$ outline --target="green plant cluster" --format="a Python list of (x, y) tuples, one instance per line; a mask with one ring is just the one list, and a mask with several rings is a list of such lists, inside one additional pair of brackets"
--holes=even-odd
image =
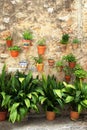
[(34, 57), (34, 58), (35, 63), (39, 63), (37, 64), (43, 63), (43, 58), (40, 54), (38, 57)]
[(69, 40), (69, 34), (63, 34), (62, 36), (62, 40), (61, 38), (60, 43), (64, 44), (68, 44)]
[(20, 51), (21, 50), (19, 46), (15, 45), (10, 47), (9, 48), (10, 52), (12, 50)]
[(38, 45), (43, 46), (45, 45), (46, 40), (47, 39), (43, 38), (37, 41), (37, 43)]
[(32, 40), (33, 39), (33, 35), (31, 31), (27, 30), (23, 33), (23, 38), (26, 40)]
[(5, 39), (8, 40), (12, 40), (13, 39), (12, 36), (9, 36)]
[(74, 44), (79, 44), (80, 42), (81, 41), (77, 38), (74, 38), (72, 42)]
[(76, 60), (75, 56), (71, 53), (63, 57), (63, 59), (69, 62), (76, 62)]
[(34, 110), (37, 112), (39, 112), (39, 105), (41, 105), (44, 109), (46, 111), (53, 111), (57, 113), (61, 112), (61, 109), (64, 109), (65, 104), (68, 104), (72, 106), (76, 110), (80, 113), (82, 110), (87, 108), (87, 83), (85, 83), (76, 79), (74, 83), (70, 84), (64, 83), (66, 82), (61, 82), (57, 81), (57, 79), (54, 75), (50, 76), (51, 75), (46, 76), (44, 73), (40, 79), (38, 76), (35, 79), (30, 71), (26, 76), (25, 74), (18, 71), (15, 74), (7, 73), (5, 65), (2, 70), (2, 72), (0, 76), (0, 108), (7, 109), (9, 113), (9, 122), (10, 120), (13, 124), (16, 121), (20, 121), (31, 111), (29, 110)]

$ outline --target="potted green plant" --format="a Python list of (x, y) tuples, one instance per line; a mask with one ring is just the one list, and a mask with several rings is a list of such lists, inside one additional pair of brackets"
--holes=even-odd
[[(64, 104), (62, 98), (63, 93), (62, 90), (62, 86), (61, 88), (58, 82), (57, 82), (55, 77), (54, 75), (50, 76), (51, 75), (45, 76), (47, 75), (42, 75), (42, 78), (40, 82), (41, 82), (40, 86), (38, 87), (37, 92), (39, 92), (38, 97), (39, 97), (39, 101), (42, 106), (44, 109), (46, 113), (46, 118), (49, 120), (54, 120), (55, 118), (56, 113), (59, 113), (59, 109), (61, 105), (62, 109)], [(49, 117), (49, 114), (53, 114), (51, 115)]]
[(29, 30), (25, 30), (23, 34), (23, 42), (24, 48), (26, 48), (30, 45), (32, 45), (33, 35), (31, 31)]
[(72, 45), (73, 49), (77, 49), (79, 44), (80, 44), (80, 40), (78, 38), (74, 38), (72, 42)]
[(69, 40), (69, 34), (63, 34), (61, 39), (60, 42), (62, 44), (68, 44)]
[(61, 72), (63, 68), (64, 65), (63, 60), (60, 60), (56, 61), (56, 67), (59, 72)]
[(8, 105), (9, 117), (9, 121), (11, 121), (13, 123), (17, 121), (21, 121), (28, 113), (29, 112), (31, 111), (29, 110), (36, 110), (34, 111), (38, 112), (38, 104), (37, 106), (38, 100), (38, 95), (36, 91), (38, 83), (38, 79), (34, 78), (33, 77), (31, 72), (30, 71), (27, 75), (23, 74), (21, 76), (21, 74), (17, 72), (17, 74), (13, 75), (11, 81), (11, 87), (12, 89), (9, 95), (10, 95), (10, 103)]
[(66, 66), (63, 67), (63, 69), (65, 76), (65, 80), (66, 82), (70, 82), (71, 78), (71, 75), (72, 71), (70, 67), (66, 65)]
[(35, 64), (37, 68), (38, 72), (44, 71), (43, 70), (44, 66), (43, 62), (43, 58), (40, 54), (38, 57), (34, 57)]
[(4, 65), (2, 71), (0, 75), (0, 121), (2, 121), (6, 120), (8, 111), (8, 105), (10, 101), (10, 98), (9, 93), (11, 89), (11, 85), (10, 87), (9, 83), (10, 85), (11, 73), (7, 73), (6, 69), (6, 65)]
[(78, 68), (80, 69), (75, 69), (74, 74), (76, 77), (76, 78), (80, 79), (84, 80), (83, 79), (87, 77), (87, 71), (86, 71), (82, 68)]
[(70, 104), (71, 108), (70, 117), (72, 120), (77, 120), (79, 118), (79, 114), (83, 111), (82, 110), (87, 108), (87, 83), (84, 83), (80, 81), (79, 83), (77, 80), (73, 83), (75, 84), (68, 84), (64, 82), (65, 88), (64, 92), (65, 90), (65, 103), (66, 103)]
[(63, 57), (64, 60), (68, 61), (69, 65), (69, 67), (73, 69), (74, 68), (76, 64), (76, 60), (75, 56), (71, 53)]
[(43, 55), (45, 53), (46, 47), (46, 43), (45, 45), (46, 41), (45, 38), (43, 38), (37, 41), (38, 47), (37, 45), (38, 53), (39, 55)]
[(17, 57), (19, 54), (20, 49), (21, 50), (19, 46), (15, 45), (9, 48), (11, 56), (13, 57)]
[(8, 36), (6, 39), (6, 43), (8, 47), (12, 46), (13, 39), (12, 36)]

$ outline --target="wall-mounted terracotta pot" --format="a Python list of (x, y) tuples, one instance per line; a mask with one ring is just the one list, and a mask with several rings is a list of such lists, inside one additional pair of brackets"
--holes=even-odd
[(45, 44), (44, 46), (37, 46), (38, 52), (39, 55), (43, 55), (45, 52), (46, 48)]
[(44, 65), (43, 63), (38, 64), (40, 63), (37, 63), (36, 65), (38, 73), (39, 72), (43, 71)]
[(19, 51), (13, 50), (11, 50), (10, 53), (12, 57), (17, 57), (19, 55)]
[(6, 40), (6, 43), (7, 47), (11, 47), (12, 45), (13, 40)]

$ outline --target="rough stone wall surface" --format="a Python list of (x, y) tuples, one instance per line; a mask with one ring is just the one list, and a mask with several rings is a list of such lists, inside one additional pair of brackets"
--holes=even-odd
[[(5, 62), (9, 71), (14, 71), (18, 69), (22, 69), (24, 71), (32, 70), (34, 75), (38, 74), (32, 59), (33, 56), (37, 56), (37, 43), (36, 45), (37, 40), (41, 38), (41, 37), (45, 37), (47, 46), (46, 52), (44, 56), (44, 72), (48, 74), (54, 74), (58, 75), (58, 74), (55, 68), (49, 68), (47, 60), (50, 58), (54, 58), (55, 61), (58, 61), (63, 56), (69, 53), (74, 53), (80, 64), (87, 70), (87, 49), (86, 51), (87, 45), (86, 41), (87, 39), (87, 10), (87, 1), (85, 0), (35, 0), (0, 0), (0, 40), (0, 67), (1, 69), (3, 65)], [(28, 29), (32, 30), (34, 36), (33, 45), (34, 46), (30, 46), (28, 51), (24, 50), (23, 49), (22, 50), (18, 58), (13, 58), (11, 57), (7, 47), (6, 46), (5, 40), (6, 34), (7, 36), (9, 32), (12, 34), (13, 38), (13, 44), (16, 45), (21, 45), (21, 49), (23, 45), (22, 40), (23, 39), (22, 35), (24, 31), (24, 30)], [(66, 50), (62, 50), (59, 42), (63, 33), (69, 33), (70, 37), (70, 44), (68, 45)], [(72, 47), (72, 40), (74, 37), (78, 37), (81, 41), (81, 45), (79, 45), (79, 48), (74, 50)], [(26, 60), (28, 63), (28, 67), (24, 69), (20, 67), (19, 62), (23, 60)]]

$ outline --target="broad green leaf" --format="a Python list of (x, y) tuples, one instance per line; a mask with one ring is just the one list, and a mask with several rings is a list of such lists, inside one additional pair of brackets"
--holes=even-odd
[(61, 98), (62, 98), (62, 93), (60, 89), (54, 89), (53, 92), (54, 90), (54, 94), (55, 92), (57, 96)]
[(19, 103), (14, 103), (9, 109), (9, 111), (13, 112), (16, 108), (17, 110), (17, 108), (19, 105)]
[(32, 98), (32, 94), (30, 92), (28, 95), (27, 93), (27, 96), (30, 100)]
[(19, 80), (21, 83), (23, 83), (21, 82), (25, 79), (20, 77)]
[(68, 84), (65, 82), (62, 83), (66, 86), (65, 87), (73, 88), (71, 89), (76, 89), (74, 85), (70, 84)]
[(24, 101), (28, 109), (30, 106), (30, 102), (28, 98), (27, 97)]
[(10, 112), (9, 119), (13, 124), (16, 120), (17, 116), (17, 109), (13, 110), (15, 111)]
[(74, 100), (74, 97), (72, 96), (67, 96), (66, 100), (65, 98), (65, 103), (68, 103)]
[(78, 105), (78, 111), (80, 114), (82, 110), (82, 106), (79, 104)]
[(41, 97), (40, 95), (39, 100), (42, 105), (44, 102), (47, 98), (46, 98), (42, 96)]

